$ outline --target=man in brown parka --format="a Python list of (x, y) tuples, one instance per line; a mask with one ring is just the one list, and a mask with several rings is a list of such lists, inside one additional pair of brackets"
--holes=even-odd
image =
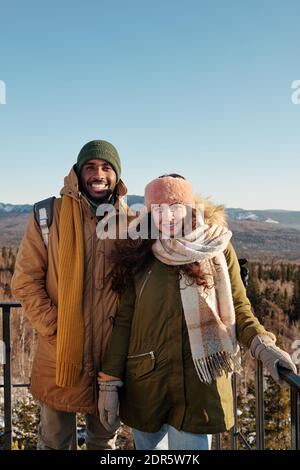
[[(127, 207), (122, 199), (128, 190), (120, 178), (121, 168), (119, 156), (114, 146), (104, 140), (90, 141), (81, 149), (77, 161), (65, 179), (60, 198), (53, 200), (53, 220), (50, 226), (47, 247), (38, 222), (33, 213), (30, 218), (17, 257), (15, 271), (12, 281), (12, 293), (21, 303), (28, 319), (38, 333), (38, 342), (31, 375), (31, 393), (41, 404), (41, 412), (38, 441), (38, 449), (70, 449), (77, 411), (86, 415), (87, 435), (87, 449), (113, 449), (115, 445), (115, 433), (107, 432), (100, 422), (97, 409), (98, 393), (96, 377), (101, 367), (102, 358), (107, 348), (118, 304), (117, 295), (112, 291), (110, 276), (113, 267), (109, 257), (115, 240), (97, 238), (96, 227), (99, 219), (97, 209), (101, 203), (112, 204), (117, 213), (127, 214)], [(82, 263), (77, 262), (82, 256)]]

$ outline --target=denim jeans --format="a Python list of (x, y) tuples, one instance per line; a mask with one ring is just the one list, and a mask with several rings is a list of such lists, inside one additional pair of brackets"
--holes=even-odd
[(140, 431), (136, 429), (132, 429), (136, 449), (139, 450), (210, 450), (211, 444), (211, 435), (207, 434), (199, 434), (186, 432), (177, 430), (169, 424), (164, 424), (158, 432), (152, 433)]

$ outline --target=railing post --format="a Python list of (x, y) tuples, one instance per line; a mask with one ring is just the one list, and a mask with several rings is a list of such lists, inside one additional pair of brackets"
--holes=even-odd
[(216, 449), (217, 450), (221, 450), (221, 435), (222, 434), (218, 433), (215, 435)]
[(234, 425), (232, 429), (231, 430), (231, 449), (236, 450), (238, 449), (238, 427), (237, 418), (238, 420), (237, 413), (237, 382), (236, 375), (235, 372), (232, 376), (232, 380), (233, 398), (234, 419)]
[(291, 387), (290, 392), (291, 390), (291, 448), (294, 450), (299, 450), (300, 448), (300, 395), (294, 387)]
[(12, 396), (11, 373), (11, 355), (10, 322), (10, 305), (4, 305), (3, 308), (2, 324), (3, 330), (3, 338), (5, 346), (5, 359), (3, 367), (4, 385), (4, 450), (10, 450), (12, 446)]
[(77, 444), (78, 440), (77, 431), (77, 416), (75, 413), (74, 420), (74, 427), (72, 437), (71, 450), (77, 450)]
[(261, 361), (256, 360), (255, 365), (256, 370), (255, 379), (255, 384), (256, 416), (256, 446), (257, 450), (265, 450), (265, 438), (264, 415), (264, 384), (263, 367)]

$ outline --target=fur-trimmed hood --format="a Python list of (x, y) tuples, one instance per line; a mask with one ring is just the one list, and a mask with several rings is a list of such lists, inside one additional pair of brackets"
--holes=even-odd
[(204, 219), (207, 224), (210, 225), (216, 224), (227, 227), (227, 217), (225, 211), (224, 205), (215, 205), (209, 201), (209, 198), (205, 198), (197, 195), (195, 195), (196, 208), (204, 212)]

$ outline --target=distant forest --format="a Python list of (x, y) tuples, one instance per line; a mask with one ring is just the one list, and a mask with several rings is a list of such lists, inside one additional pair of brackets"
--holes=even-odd
[(267, 316), (276, 321), (276, 315), (280, 310), (286, 322), (287, 321), (291, 324), (300, 320), (300, 265), (291, 263), (273, 262), (269, 264), (259, 263), (250, 263), (250, 268), (249, 285), (247, 289), (248, 296), (251, 301), (255, 313), (261, 321)]

